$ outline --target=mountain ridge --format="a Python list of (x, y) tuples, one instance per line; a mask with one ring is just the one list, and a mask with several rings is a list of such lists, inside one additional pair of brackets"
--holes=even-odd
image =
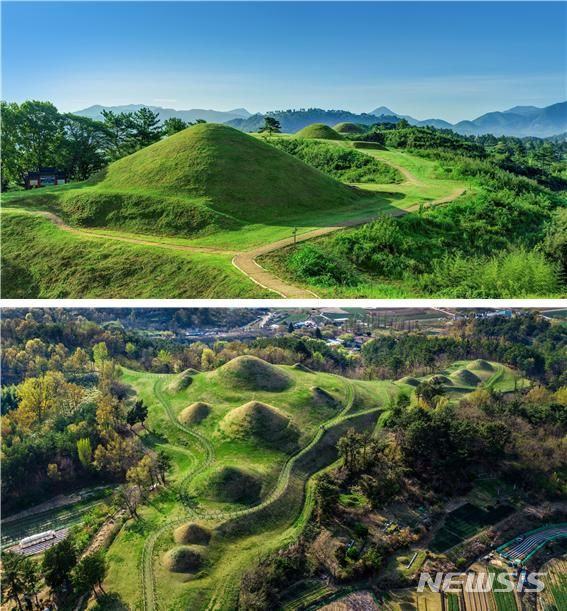
[[(245, 132), (258, 131), (263, 124), (265, 116), (271, 116), (277, 119), (286, 133), (294, 133), (313, 123), (323, 123), (332, 127), (343, 122), (371, 125), (375, 123), (397, 122), (403, 119), (416, 126), (430, 126), (440, 129), (450, 129), (462, 135), (471, 135), (492, 134), (496, 136), (536, 137), (543, 138), (559, 135), (567, 131), (567, 101), (556, 103), (545, 107), (527, 106), (515, 106), (506, 110), (489, 112), (470, 120), (460, 121), (454, 124), (439, 118), (420, 120), (410, 116), (397, 113), (386, 106), (380, 106), (367, 113), (355, 113), (345, 110), (326, 110), (319, 108), (278, 110), (252, 114), (243, 108), (220, 111), (212, 109), (197, 109), (179, 110), (154, 106), (147, 106), (159, 114), (162, 121), (175, 116), (191, 123), (201, 118), (208, 122), (224, 123)], [(142, 103), (110, 107), (95, 105), (73, 113), (95, 119), (101, 119), (103, 108), (116, 112), (134, 112), (143, 106)]]

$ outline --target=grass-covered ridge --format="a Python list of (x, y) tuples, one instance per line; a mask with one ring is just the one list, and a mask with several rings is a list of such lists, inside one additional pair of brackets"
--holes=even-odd
[(306, 138), (273, 138), (269, 142), (278, 148), (287, 152), (304, 162), (339, 180), (349, 183), (377, 183), (384, 184), (401, 182), (402, 178), (399, 172), (394, 168), (382, 162), (375, 158), (349, 147), (340, 146)]

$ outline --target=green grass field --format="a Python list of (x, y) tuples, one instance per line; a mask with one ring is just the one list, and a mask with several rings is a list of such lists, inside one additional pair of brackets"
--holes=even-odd
[[(141, 438), (148, 448), (165, 451), (171, 458), (170, 487), (158, 493), (141, 511), (142, 519), (137, 522), (128, 521), (108, 550), (109, 573), (105, 584), (109, 591), (116, 592), (130, 608), (156, 608), (159, 601), (167, 601), (170, 608), (232, 608), (238, 595), (239, 582), (244, 572), (265, 555), (296, 539), (306, 525), (312, 510), (314, 485), (317, 476), (332, 467), (337, 459), (336, 442), (348, 429), (372, 430), (404, 385), (388, 381), (358, 381), (327, 373), (309, 372), (290, 366), (276, 366), (252, 357), (239, 357), (216, 370), (168, 375), (122, 370), (121, 378), (149, 407), (148, 430)], [(171, 549), (178, 549), (172, 535), (176, 528), (190, 522), (211, 530), (210, 542), (199, 548), (202, 563), (194, 570), (179, 572), (171, 570)], [(305, 592), (289, 593), (288, 603), (315, 595), (319, 588), (306, 587)], [(259, 410), (249, 408), (252, 402), (265, 407)], [(195, 404), (204, 404), (206, 409), (195, 412)]]

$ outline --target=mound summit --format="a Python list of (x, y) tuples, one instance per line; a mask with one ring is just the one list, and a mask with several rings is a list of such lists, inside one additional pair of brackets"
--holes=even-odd
[(174, 539), (176, 543), (183, 544), (208, 545), (211, 538), (211, 531), (208, 529), (195, 523), (187, 523), (175, 529), (174, 534)]
[(465, 386), (475, 386), (479, 384), (482, 380), (475, 374), (471, 371), (467, 369), (459, 369), (451, 374), (450, 377), (455, 383)]
[(182, 410), (178, 415), (178, 419), (181, 423), (186, 425), (193, 424), (199, 424), (212, 412), (212, 408), (209, 404), (202, 402), (195, 402)]
[(340, 134), (360, 134), (366, 131), (363, 125), (355, 123), (349, 122), (343, 122), (335, 125), (333, 129)]
[(314, 138), (332, 140), (342, 140), (342, 136), (329, 126), (321, 123), (315, 123), (305, 127), (296, 133), (295, 136), (301, 138)]
[(262, 481), (257, 475), (248, 470), (241, 468), (227, 466), (223, 466), (215, 471), (209, 479), (207, 486), (207, 491), (214, 500), (225, 502), (231, 502), (251, 505), (256, 503), (260, 497), (262, 486)]
[(221, 429), (230, 437), (238, 439), (246, 439), (253, 438), (268, 444), (273, 445), (284, 451), (294, 449), (299, 435), (290, 418), (274, 407), (258, 401), (251, 401), (230, 411), (223, 419), (220, 424)]
[(254, 356), (245, 355), (237, 357), (217, 369), (214, 375), (227, 387), (248, 390), (282, 391), (288, 388), (292, 382), (291, 378), (284, 372), (275, 366), (261, 359)]
[(203, 548), (200, 546), (194, 546), (182, 545), (174, 548), (165, 553), (163, 560), (165, 566), (170, 572), (187, 573), (192, 573), (197, 571), (201, 566), (203, 562)]
[(135, 192), (179, 198), (191, 198), (187, 205), (193, 204), (199, 209), (212, 211), (220, 221), (228, 216), (239, 221), (265, 221), (306, 211), (331, 208), (350, 203), (358, 196), (356, 192), (334, 179), (319, 172), (296, 158), (257, 138), (225, 125), (215, 124), (198, 124), (112, 163), (93, 179), (97, 186), (90, 193), (108, 191)]

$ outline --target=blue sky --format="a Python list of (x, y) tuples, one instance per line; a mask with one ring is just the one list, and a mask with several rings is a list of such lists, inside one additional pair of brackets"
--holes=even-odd
[(26, 99), (52, 100), (62, 111), (77, 110), (97, 103), (107, 105), (141, 103), (178, 108), (247, 108), (250, 112), (315, 106), (364, 112), (384, 104), (397, 112), (421, 118), (438, 117), (454, 121), (517, 105), (548, 105), (566, 98), (566, 4), (561, 2), (471, 2), (283, 3), (49, 2), (2, 2), (2, 99), (20, 102)]

